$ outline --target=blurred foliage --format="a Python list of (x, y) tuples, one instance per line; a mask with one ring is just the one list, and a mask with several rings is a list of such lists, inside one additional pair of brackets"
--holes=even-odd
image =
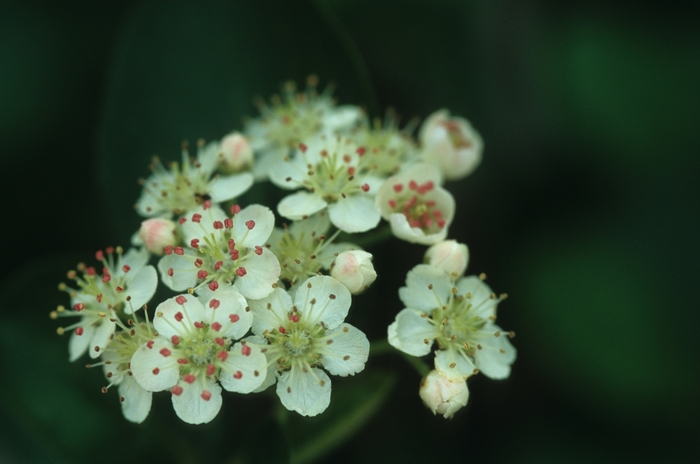
[[(319, 0), (315, 2), (137, 1), (110, 3), (29, 1), (6, 1), (0, 8), (0, 123), (4, 168), (0, 173), (6, 231), (2, 256), (2, 303), (0, 409), (6, 432), (0, 436), (0, 462), (122, 462), (129, 457), (156, 462), (280, 462), (303, 455), (333, 462), (435, 461), (440, 456), (454, 461), (495, 462), (690, 461), (697, 430), (700, 341), (691, 334), (700, 317), (689, 297), (697, 281), (700, 188), (695, 178), (699, 172), (700, 8), (696, 2), (535, 1)], [(88, 261), (98, 247), (126, 242), (139, 222), (131, 207), (140, 192), (136, 179), (147, 176), (150, 156), (177, 159), (182, 140), (214, 139), (242, 126), (241, 117), (256, 115), (252, 97), (269, 97), (289, 78), (301, 85), (308, 74), (318, 73), (322, 85), (334, 81), (340, 102), (363, 104), (374, 117), (393, 106), (405, 122), (443, 107), (470, 119), (486, 140), (485, 162), (468, 180), (447, 186), (455, 193), (460, 214), (449, 234), (471, 246), (470, 272), (487, 272), (491, 286), (512, 296), (500, 306), (499, 325), (515, 331), (519, 356), (509, 380), (470, 379), (470, 404), (451, 421), (432, 416), (417, 397), (419, 377), (398, 355), (372, 358), (366, 372), (350, 379), (334, 379), (332, 411), (311, 421), (289, 415), (281, 421), (275, 395), (228, 395), (221, 413), (210, 425), (194, 427), (179, 423), (166, 395), (156, 395), (151, 417), (141, 426), (123, 420), (115, 391), (101, 395), (102, 373), (67, 362), (67, 337), (58, 337), (47, 313), (67, 300), (55, 287), (78, 261)], [(378, 341), (401, 306), (395, 293), (407, 270), (421, 259), (422, 247), (393, 243), (377, 251), (378, 282), (353, 305), (352, 322)], [(314, 443), (339, 444), (335, 449), (309, 447)]]

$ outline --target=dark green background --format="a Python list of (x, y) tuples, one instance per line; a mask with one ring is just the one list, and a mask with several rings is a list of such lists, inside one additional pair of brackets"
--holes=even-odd
[[(221, 415), (208, 426), (188, 427), (175, 418), (166, 393), (157, 396), (150, 418), (138, 427), (121, 418), (116, 391), (101, 395), (102, 374), (67, 362), (67, 338), (58, 337), (48, 313), (68, 298), (55, 289), (67, 271), (106, 245), (125, 244), (140, 222), (132, 209), (152, 154), (175, 160), (182, 140), (215, 139), (242, 126), (241, 117), (256, 114), (251, 97), (274, 94), (283, 81), (317, 73), (323, 84), (335, 81), (340, 102), (362, 104), (375, 116), (391, 106), (407, 121), (445, 107), (471, 120), (485, 140), (484, 162), (470, 178), (448, 186), (455, 194), (459, 212), (449, 235), (469, 244), (471, 273), (486, 272), (494, 290), (511, 294), (500, 307), (499, 324), (518, 333), (513, 344), (520, 350), (510, 380), (494, 382), (482, 376), (470, 379), (470, 404), (451, 421), (432, 416), (417, 397), (419, 377), (398, 355), (372, 358), (365, 373), (353, 379), (334, 379), (334, 409), (326, 420), (330, 422), (366, 408), (377, 415), (324, 459), (341, 462), (690, 462), (698, 428), (700, 372), (697, 292), (700, 118), (700, 6), (694, 1), (395, 1), (243, 2), (205, 1), (57, 2), (43, 1), (4, 1), (0, 7), (0, 124), (3, 225), (0, 339), (0, 462), (195, 462), (270, 461), (286, 459), (286, 441), (313, 442), (325, 423), (292, 419), (292, 438), (272, 420), (278, 401), (271, 396), (226, 395)], [(355, 300), (350, 321), (378, 340), (401, 307), (396, 291), (409, 268), (421, 260), (422, 247), (400, 243), (375, 252), (379, 278), (368, 294)], [(384, 399), (368, 392), (368, 385), (391, 392), (383, 405), (369, 407), (364, 401)]]

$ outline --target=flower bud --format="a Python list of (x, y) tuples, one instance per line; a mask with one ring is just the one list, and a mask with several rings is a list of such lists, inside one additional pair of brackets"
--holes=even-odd
[(454, 240), (446, 240), (437, 243), (428, 248), (425, 255), (425, 262), (430, 265), (438, 268), (444, 271), (454, 279), (464, 274), (469, 260), (469, 252), (467, 246)]
[(253, 165), (253, 150), (247, 139), (241, 133), (235, 132), (221, 139), (220, 147), (220, 151), (217, 158), (219, 169), (222, 173), (227, 174), (248, 170)]
[(176, 245), (179, 240), (178, 235), (177, 226), (175, 222), (171, 220), (162, 218), (154, 218), (145, 220), (141, 223), (141, 227), (137, 236), (142, 240), (148, 251), (156, 255), (162, 255), (164, 247)]
[(422, 381), (420, 387), (419, 394), (425, 405), (435, 414), (442, 414), (446, 418), (452, 417), (456, 412), (467, 404), (469, 396), (466, 380), (452, 380), (442, 374), (436, 370), (432, 370)]
[(450, 117), (449, 111), (443, 109), (434, 113), (427, 118), (420, 131), (419, 136), (423, 151), (424, 160), (439, 167), (445, 180), (457, 180), (467, 176), (477, 167), (481, 160), (483, 148), (483, 142), (479, 134), (466, 119), (458, 117)]
[(361, 250), (350, 250), (339, 253), (331, 267), (331, 276), (338, 280), (346, 286), (351, 294), (357, 294), (362, 292), (375, 280), (377, 275), (372, 264), (372, 254)]

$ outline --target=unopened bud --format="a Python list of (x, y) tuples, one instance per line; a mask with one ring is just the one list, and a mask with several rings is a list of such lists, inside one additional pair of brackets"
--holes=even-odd
[(436, 370), (433, 370), (423, 379), (420, 386), (419, 395), (427, 407), (435, 414), (440, 414), (447, 418), (452, 417), (456, 412), (467, 404), (469, 396), (466, 380), (452, 380), (442, 374)]
[(167, 246), (175, 246), (178, 242), (178, 235), (177, 226), (175, 222), (171, 220), (162, 218), (152, 218), (142, 222), (138, 235), (148, 250), (155, 255), (163, 255), (163, 249)]
[(450, 112), (444, 109), (434, 113), (427, 118), (420, 130), (419, 136), (425, 161), (439, 167), (445, 180), (456, 180), (467, 176), (478, 166), (481, 161), (483, 146), (482, 138), (466, 119), (459, 117), (450, 117)]
[(467, 246), (454, 240), (447, 240), (436, 243), (428, 248), (425, 255), (425, 262), (430, 265), (438, 268), (446, 272), (453, 279), (463, 275), (467, 267), (469, 256), (469, 252)]
[(253, 163), (253, 150), (247, 139), (241, 133), (235, 132), (223, 138), (220, 144), (220, 150), (217, 159), (220, 171), (225, 174), (240, 172), (250, 169)]
[(377, 276), (372, 263), (372, 254), (361, 250), (348, 250), (340, 253), (336, 258), (331, 268), (331, 276), (338, 280), (346, 286), (351, 294), (357, 294), (362, 292), (373, 283)]

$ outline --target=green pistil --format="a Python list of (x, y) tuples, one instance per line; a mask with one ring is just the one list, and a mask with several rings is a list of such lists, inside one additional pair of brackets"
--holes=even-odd
[(461, 347), (467, 355), (473, 355), (477, 348), (474, 334), (485, 326), (486, 320), (474, 314), (469, 313), (472, 307), (471, 299), (461, 295), (451, 295), (445, 308), (434, 308), (431, 318), (435, 324), (442, 331), (441, 335), (437, 337), (437, 341), (442, 349), (450, 345)]
[[(265, 334), (271, 345), (277, 346), (281, 355), (277, 362), (280, 370), (287, 370), (296, 364), (307, 364), (311, 366), (317, 365), (322, 358), (321, 354), (317, 353), (315, 348), (316, 340), (323, 338), (325, 335), (325, 330), (321, 325), (316, 325), (309, 327), (301, 321), (297, 322), (290, 320), (286, 325)], [(299, 317), (298, 313), (294, 312), (290, 312), (290, 318), (295, 316)]]

